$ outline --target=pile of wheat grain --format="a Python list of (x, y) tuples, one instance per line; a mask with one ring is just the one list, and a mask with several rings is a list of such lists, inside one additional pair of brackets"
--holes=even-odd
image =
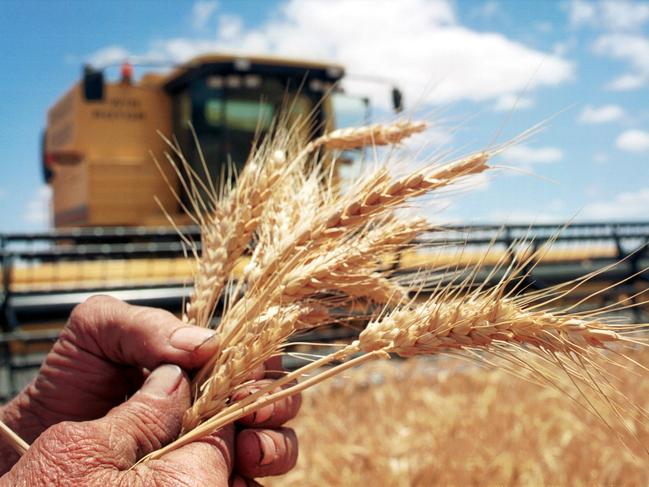
[[(283, 477), (265, 480), (265, 485), (278, 486), (298, 485), (302, 486), (343, 485), (347, 486), (516, 485), (536, 486), (545, 485), (585, 486), (600, 485), (647, 485), (649, 481), (649, 460), (637, 442), (630, 449), (617, 440), (601, 420), (575, 404), (557, 389), (545, 388), (520, 380), (497, 369), (486, 370), (457, 360), (424, 358), (368, 364), (340, 379), (305, 392), (302, 412), (291, 425), (296, 429), (300, 440), (300, 457), (296, 469)], [(619, 386), (632, 401), (649, 406), (649, 383), (637, 380), (637, 370), (611, 370), (623, 379)], [(640, 421), (630, 424), (641, 443), (649, 444), (649, 430)]]

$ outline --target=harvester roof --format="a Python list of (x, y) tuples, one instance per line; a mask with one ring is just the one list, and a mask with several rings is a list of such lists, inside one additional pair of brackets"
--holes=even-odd
[(275, 76), (294, 80), (299, 83), (308, 80), (315, 79), (329, 83), (334, 83), (340, 80), (344, 74), (344, 68), (338, 64), (304, 60), (283, 58), (271, 56), (251, 56), (236, 54), (225, 54), (221, 53), (198, 56), (179, 66), (166, 76), (162, 82), (165, 89), (171, 92), (177, 91), (196, 78), (212, 75), (256, 74), (258, 75)]

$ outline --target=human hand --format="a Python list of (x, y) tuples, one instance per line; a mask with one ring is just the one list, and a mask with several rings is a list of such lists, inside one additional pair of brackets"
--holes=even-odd
[[(64, 421), (87, 421), (100, 418), (140, 387), (147, 369), (151, 370), (163, 363), (174, 363), (186, 369), (199, 368), (216, 352), (218, 345), (212, 337), (213, 331), (187, 325), (166, 311), (129, 305), (113, 298), (99, 295), (76, 307), (65, 327), (34, 381), (1, 411), (1, 418), (26, 440), (30, 443), (49, 427)], [(242, 420), (242, 424), (274, 427), (296, 414), (299, 407), (299, 396), (284, 405), (278, 405), (276, 409), (285, 416), (283, 420), (272, 413), (264, 418), (258, 412), (255, 417)], [(7, 471), (18, 458), (3, 447), (4, 465), (0, 465), (0, 473)], [(251, 435), (242, 431), (239, 436)], [(255, 378), (263, 377), (263, 370)]]
[[(79, 422), (61, 422), (45, 431), (11, 470), (0, 481), (0, 486), (74, 486), (103, 487), (107, 485), (141, 487), (154, 485), (158, 487), (199, 486), (235, 486), (258, 485), (247, 478), (287, 472), (294, 465), (297, 455), (297, 443), (294, 433), (287, 428), (265, 429), (245, 429), (236, 433), (235, 427), (231, 425), (214, 434), (170, 452), (158, 459), (135, 465), (138, 459), (175, 439), (179, 432), (183, 414), (190, 404), (190, 388), (188, 379), (179, 367), (174, 365), (163, 365), (151, 373), (140, 390), (128, 401), (113, 409), (104, 417), (93, 421)], [(289, 402), (275, 404), (275, 414), (265, 418), (263, 425), (275, 427), (285, 418), (294, 414), (295, 405)], [(256, 418), (247, 418), (248, 423), (254, 422)]]

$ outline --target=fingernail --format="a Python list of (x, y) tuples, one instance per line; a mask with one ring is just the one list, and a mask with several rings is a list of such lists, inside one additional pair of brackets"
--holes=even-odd
[(275, 460), (277, 455), (276, 446), (272, 438), (268, 434), (261, 432), (257, 433), (260, 449), (260, 458), (259, 465), (263, 466), (271, 463)]
[(275, 411), (275, 402), (261, 408), (255, 412), (254, 421), (256, 424), (260, 424), (270, 419), (273, 415)]
[(183, 375), (182, 370), (177, 365), (165, 364), (155, 369), (148, 377), (141, 388), (141, 392), (158, 397), (167, 397), (178, 388)]
[(178, 329), (173, 332), (169, 339), (170, 344), (176, 348), (188, 352), (193, 352), (215, 335), (215, 331), (210, 329), (194, 326), (187, 326)]

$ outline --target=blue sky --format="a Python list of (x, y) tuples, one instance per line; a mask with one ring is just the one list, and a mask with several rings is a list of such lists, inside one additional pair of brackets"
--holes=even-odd
[[(79, 77), (83, 61), (102, 63), (140, 57), (179, 62), (202, 52), (216, 50), (280, 54), (342, 62), (350, 73), (385, 76), (402, 86), (411, 113), (428, 118), (434, 125), (424, 138), (431, 147), (457, 154), (512, 137), (545, 120), (544, 131), (505, 152), (497, 163), (518, 169), (499, 171), (477, 182), (475, 190), (451, 199), (442, 196), (435, 207), (449, 207), (434, 218), (464, 222), (528, 222), (580, 220), (649, 219), (649, 3), (624, 1), (432, 1), (422, 0), (337, 2), (325, 0), (159, 2), (147, 1), (4, 1), (0, 7), (1, 112), (0, 232), (48, 228), (47, 207), (48, 193), (40, 178), (39, 141), (48, 107)], [(379, 118), (387, 118), (387, 88), (351, 80), (346, 85), (348, 92), (371, 95)]]

